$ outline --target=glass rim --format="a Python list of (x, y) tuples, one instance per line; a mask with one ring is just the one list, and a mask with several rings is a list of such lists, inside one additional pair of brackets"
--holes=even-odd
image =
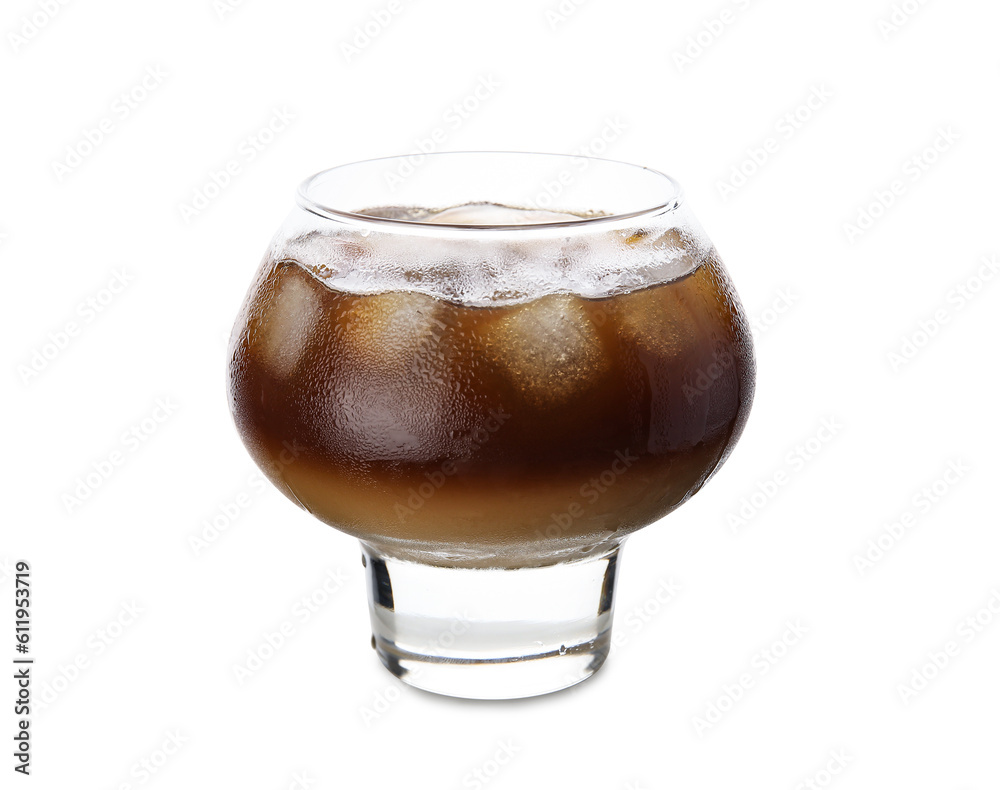
[[(324, 218), (378, 230), (401, 232), (470, 233), (546, 231), (564, 229), (568, 230), (610, 225), (643, 218), (651, 218), (677, 210), (684, 202), (683, 189), (675, 179), (655, 169), (623, 161), (582, 155), (537, 152), (476, 150), (397, 155), (360, 160), (339, 165), (318, 172), (301, 182), (296, 193), (296, 203), (302, 209)], [(656, 197), (630, 209), (586, 216), (577, 219), (541, 222), (469, 224), (430, 222), (419, 219), (383, 217), (362, 213), (360, 209), (348, 209), (334, 201), (319, 198), (317, 192), (353, 169), (384, 167), (392, 163), (402, 164), (417, 158), (421, 164), (426, 160), (439, 162), (484, 157), (500, 157), (524, 161), (532, 158), (547, 159), (567, 165), (583, 162), (589, 167), (593, 163), (605, 169), (613, 168), (633, 178), (639, 177), (645, 180)], [(535, 205), (514, 207), (559, 211), (559, 207)], [(446, 209), (452, 206), (424, 206), (424, 208)]]

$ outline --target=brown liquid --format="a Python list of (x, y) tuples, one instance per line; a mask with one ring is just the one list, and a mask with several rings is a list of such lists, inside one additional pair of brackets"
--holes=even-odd
[(229, 397), (238, 430), (256, 462), (280, 490), (322, 521), (400, 556), (447, 564), (509, 566), (573, 556), (614, 534), (623, 536), (660, 518), (695, 494), (727, 456), (744, 426), (753, 393), (753, 363), (748, 326), (724, 269), (711, 257), (688, 275), (667, 284), (597, 300), (556, 293), (522, 304), (488, 307), (462, 306), (417, 293), (350, 294), (332, 290), (294, 261), (266, 262), (248, 296), (233, 335)]

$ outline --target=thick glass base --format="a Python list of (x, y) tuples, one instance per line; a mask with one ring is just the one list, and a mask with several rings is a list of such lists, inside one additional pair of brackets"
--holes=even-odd
[(407, 684), (439, 694), (474, 699), (507, 699), (541, 695), (571, 686), (591, 676), (603, 663), (609, 651), (619, 544), (592, 558), (562, 564), (513, 570), (452, 568), (419, 564), (389, 557), (363, 543), (362, 549), (368, 587), (374, 647), (385, 667)]

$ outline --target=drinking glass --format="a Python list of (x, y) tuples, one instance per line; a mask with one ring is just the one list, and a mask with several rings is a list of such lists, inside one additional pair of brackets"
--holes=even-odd
[(386, 158), (340, 166), (313, 176), (300, 185), (297, 202), (264, 256), (235, 324), (229, 352), (229, 403), (239, 433), (254, 461), (280, 491), (321, 521), (360, 539), (375, 649), (387, 669), (412, 686), (466, 698), (511, 698), (541, 694), (576, 684), (596, 672), (609, 653), (618, 560), (627, 535), (662, 518), (699, 491), (731, 453), (747, 418), (753, 394), (754, 366), (749, 327), (732, 282), (674, 180), (654, 170), (610, 160), (549, 154), (468, 152)]

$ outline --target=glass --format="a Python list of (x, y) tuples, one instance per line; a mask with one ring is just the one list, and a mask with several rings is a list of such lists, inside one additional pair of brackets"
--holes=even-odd
[(336, 167), (310, 178), (299, 188), (298, 204), (272, 241), (237, 319), (230, 346), (229, 398), (236, 426), (253, 459), (283, 494), (319, 519), (361, 540), (375, 649), (384, 666), (405, 682), (434, 692), (469, 698), (512, 698), (546, 693), (581, 682), (602, 666), (610, 646), (616, 572), (622, 543), (629, 534), (660, 519), (695, 494), (724, 462), (744, 427), (754, 391), (754, 365), (749, 327), (727, 272), (670, 177), (635, 165), (582, 157), (519, 153), (451, 153), (382, 159)]

